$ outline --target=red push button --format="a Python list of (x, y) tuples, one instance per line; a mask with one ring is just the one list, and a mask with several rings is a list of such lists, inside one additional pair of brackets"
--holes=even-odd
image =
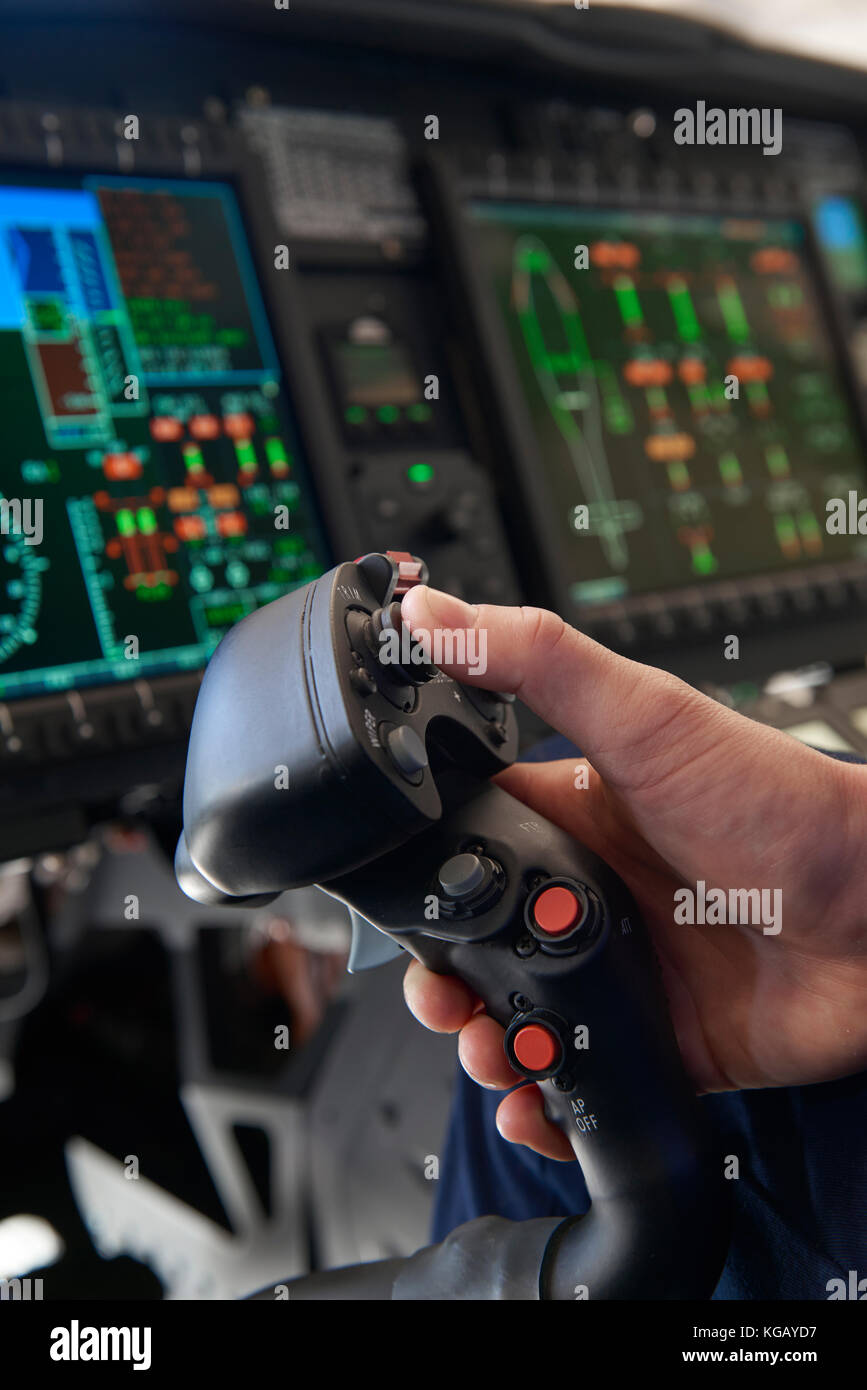
[(519, 1029), (512, 1039), (512, 1048), (517, 1061), (529, 1071), (538, 1072), (549, 1070), (557, 1061), (560, 1051), (559, 1041), (545, 1026), (533, 1022)]
[(544, 933), (551, 936), (560, 936), (572, 930), (580, 921), (584, 913), (584, 904), (571, 890), (563, 886), (553, 886), (543, 891), (533, 903), (533, 916), (536, 926)]

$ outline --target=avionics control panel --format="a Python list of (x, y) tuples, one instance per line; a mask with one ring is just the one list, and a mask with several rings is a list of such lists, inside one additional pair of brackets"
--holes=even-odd
[(700, 149), (674, 143), (673, 112), (683, 96), (593, 80), (579, 104), (565, 75), (470, 70), (465, 59), (351, 49), (351, 63), (324, 39), (292, 46), (237, 31), (202, 41), (200, 69), (184, 65), (178, 37), (137, 23), (135, 79), (119, 94), (122, 34), (76, 48), (77, 26), (57, 21), (5, 85), (19, 97), (0, 103), (0, 349), (2, 564), (0, 579), (0, 756), (9, 787), (0, 814), (11, 828), (23, 801), (48, 808), (84, 798), (105, 808), (140, 800), (142, 784), (176, 791), (199, 672), (222, 635), (239, 617), (343, 558), (386, 548), (425, 555), (433, 581), (473, 601), (546, 603), (613, 646), (718, 685), (732, 679), (721, 639), (737, 632), (744, 679), (816, 660), (849, 667), (864, 658), (865, 538), (826, 530), (826, 501), (865, 489), (862, 401), (867, 385), (867, 240), (858, 125), (784, 115), (782, 153), (772, 159), (746, 144)]
[[(249, 142), (230, 127), (144, 116), (132, 143), (121, 112), (14, 105), (0, 106), (0, 364), (4, 443), (0, 498), (3, 541), (0, 580), (0, 760), (8, 773), (8, 816), (24, 795), (41, 806), (92, 799), (110, 807), (147, 778), (158, 789), (179, 785), (185, 738), (201, 671), (224, 633), (246, 613), (316, 576), (335, 556), (400, 546), (429, 554), (433, 580), (473, 598), (517, 602), (520, 592), (490, 481), (470, 454), (435, 316), (436, 295), (421, 268), (399, 277), (381, 273), (382, 248), (374, 237), (375, 265), (347, 274), (366, 235), (367, 208), (355, 208), (357, 185), (337, 181), (326, 207), (353, 206), (332, 226), (337, 251), (312, 264), (310, 209), (304, 204), (297, 225), (277, 197), (272, 219), (263, 170)], [(414, 195), (392, 220), (379, 210), (376, 235), (415, 235), (421, 222)], [(288, 131), (317, 141), (322, 159), (335, 149), (335, 131), (288, 112)], [(382, 154), (382, 122), (369, 130), (373, 159)], [(271, 111), (268, 129), (281, 128), (282, 114)]]

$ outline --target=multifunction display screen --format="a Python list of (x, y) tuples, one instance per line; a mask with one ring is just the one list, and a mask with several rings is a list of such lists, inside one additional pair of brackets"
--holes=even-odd
[(489, 280), (537, 439), (543, 475), (535, 480), (553, 517), (571, 596), (578, 605), (622, 600), (632, 595), (866, 555), (867, 536), (828, 534), (826, 502), (865, 487), (864, 453), (820, 302), (803, 226), (797, 220), (632, 212), (479, 201), (466, 208), (481, 271)]
[(0, 401), (4, 447), (0, 465), (0, 699), (201, 667), (227, 628), (248, 612), (322, 572), (325, 555), (301, 463), (275, 351), (234, 192), (229, 184), (95, 176), (51, 185), (0, 180)]

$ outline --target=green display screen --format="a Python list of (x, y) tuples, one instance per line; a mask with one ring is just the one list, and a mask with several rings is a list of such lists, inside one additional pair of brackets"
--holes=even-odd
[(607, 603), (650, 592), (866, 555), (867, 537), (828, 534), (826, 501), (865, 487), (865, 455), (820, 302), (802, 224), (795, 220), (652, 213), (478, 201), (465, 209), (482, 271), (488, 277), (537, 440), (543, 475), (536, 480), (553, 520), (570, 594), (577, 605)]
[(304, 479), (278, 362), (233, 188), (226, 184), (90, 176), (76, 180), (0, 181), (0, 554), (0, 699), (201, 667), (229, 626), (255, 608), (322, 572), (324, 557), (319, 528)]

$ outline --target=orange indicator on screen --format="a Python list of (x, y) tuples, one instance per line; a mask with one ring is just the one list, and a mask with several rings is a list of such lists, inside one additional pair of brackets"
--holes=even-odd
[(223, 417), (223, 426), (226, 434), (235, 439), (249, 439), (255, 431), (255, 423), (251, 415), (245, 412), (231, 413)]
[(167, 416), (158, 416), (150, 420), (150, 431), (153, 438), (161, 442), (172, 442), (181, 439), (184, 431), (182, 422), (178, 418)]
[(211, 440), (217, 438), (220, 434), (221, 427), (218, 417), (214, 415), (195, 415), (190, 418), (188, 428), (192, 437), (201, 440)]
[(655, 461), (666, 463), (690, 458), (694, 454), (696, 445), (693, 437), (684, 433), (658, 434), (648, 436), (645, 440), (645, 450), (649, 457)]
[(591, 265), (603, 268), (634, 269), (640, 261), (640, 253), (638, 247), (634, 244), (626, 242), (610, 242), (600, 241), (592, 244), (589, 249)]
[(769, 380), (773, 374), (773, 365), (768, 358), (761, 356), (754, 356), (740, 355), (731, 359), (727, 366), (727, 373), (737, 376), (740, 381), (747, 382), (758, 381), (765, 382)]
[(243, 535), (247, 530), (247, 520), (243, 513), (236, 511), (219, 514), (216, 520), (217, 529), (220, 535), (227, 537)]
[(623, 373), (626, 380), (629, 384), (636, 387), (665, 386), (672, 380), (672, 369), (668, 362), (661, 359), (635, 359), (624, 366)]
[(103, 468), (106, 478), (113, 481), (134, 479), (141, 475), (143, 466), (137, 455), (132, 453), (108, 453), (103, 458)]
[(698, 357), (688, 357), (681, 360), (677, 369), (678, 375), (683, 383), (687, 385), (693, 385), (703, 383), (706, 378), (706, 364)]
[(198, 506), (199, 500), (198, 490), (193, 488), (175, 487), (169, 489), (167, 497), (168, 508), (173, 512), (179, 512), (192, 511)]
[(176, 517), (174, 528), (177, 535), (182, 541), (190, 541), (203, 539), (206, 534), (206, 526), (202, 517), (195, 515)]
[(237, 508), (240, 498), (239, 489), (233, 484), (217, 484), (208, 489), (207, 496), (210, 505), (217, 509)]
[(798, 271), (799, 263), (797, 255), (788, 249), (777, 247), (764, 247), (754, 252), (750, 261), (752, 269), (759, 274), (781, 273), (792, 273)]

